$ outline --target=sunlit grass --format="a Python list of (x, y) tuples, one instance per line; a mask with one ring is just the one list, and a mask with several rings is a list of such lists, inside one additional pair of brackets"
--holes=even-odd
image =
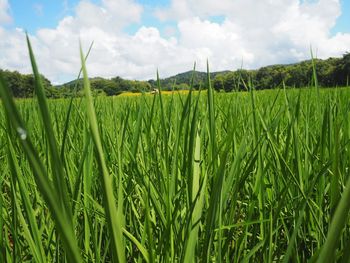
[(255, 91), (227, 94), (213, 92), (208, 78), (209, 91), (192, 91), (166, 92), (159, 86), (160, 94), (125, 93), (116, 97), (91, 97), (85, 58), (81, 55), (85, 97), (71, 100), (47, 100), (42, 88), (33, 53), (31, 59), (36, 80), (36, 99), (14, 101), (2, 79), (0, 83), (1, 108), (0, 115), (0, 189), (0, 262), (258, 262), (299, 262), (314, 261), (329, 262), (349, 259), (350, 232), (349, 216), (350, 176), (350, 89), (320, 90), (314, 87), (302, 89)]
[[(123, 92), (119, 95), (117, 96), (122, 97), (136, 97), (144, 95), (149, 96), (153, 96), (157, 94), (156, 92), (147, 92), (143, 93), (139, 92)], [(185, 95), (189, 93), (189, 90), (176, 90), (174, 91), (161, 91), (163, 95), (174, 95), (178, 94), (181, 95)], [(198, 91), (193, 91), (193, 93), (198, 93)]]

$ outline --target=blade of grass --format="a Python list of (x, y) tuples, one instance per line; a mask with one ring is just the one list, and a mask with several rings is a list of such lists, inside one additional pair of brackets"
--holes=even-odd
[(72, 224), (72, 217), (70, 208), (70, 201), (68, 201), (68, 195), (66, 181), (66, 176), (63, 168), (61, 159), (59, 153), (57, 143), (54, 134), (49, 108), (47, 102), (44, 87), (41, 80), (41, 77), (38, 70), (31, 45), (28, 35), (26, 35), (29, 54), (33, 71), (35, 84), (34, 86), (39, 105), (40, 113), (46, 134), (48, 142), (51, 159), (51, 164), (53, 172), (53, 180), (59, 196), (61, 201), (59, 205), (61, 205), (63, 209), (61, 210), (68, 215), (66, 215), (68, 222)]
[(338, 204), (336, 209), (328, 231), (327, 238), (323, 246), (318, 259), (318, 262), (323, 263), (333, 262), (334, 260), (335, 254), (342, 231), (348, 220), (350, 208), (350, 176), (347, 181), (346, 185), (341, 198)]
[(106, 211), (108, 226), (112, 239), (111, 246), (111, 250), (114, 256), (115, 260), (121, 263), (126, 262), (125, 257), (125, 247), (124, 247), (122, 230), (123, 224), (124, 219), (122, 217), (122, 213), (118, 213), (118, 211), (115, 203), (115, 199), (113, 191), (113, 187), (112, 178), (109, 174), (104, 157), (104, 153), (101, 140), (99, 133), (98, 124), (95, 110), (91, 93), (90, 83), (88, 77), (83, 52), (80, 46), (80, 53), (83, 72), (84, 84), (84, 89), (87, 106), (87, 113), (89, 120), (92, 137), (96, 148), (97, 153), (97, 157), (101, 175), (102, 183), (102, 189), (104, 196), (104, 206)]
[(62, 200), (49, 178), (47, 171), (41, 160), (39, 155), (35, 149), (30, 137), (28, 133), (10, 92), (2, 78), (0, 73), (0, 94), (7, 117), (8, 116), (7, 120), (12, 124), (11, 126), (17, 131), (17, 135), (28, 160), (35, 176), (34, 178), (39, 190), (48, 206), (56, 225), (59, 234), (62, 240), (65, 250), (67, 253), (67, 258), (72, 262), (81, 262), (80, 254), (72, 226), (73, 225), (68, 223), (72, 220), (67, 218), (67, 213), (62, 205)]
[[(9, 163), (11, 167), (11, 172), (13, 175), (13, 177), (17, 179), (21, 196), (24, 204), (24, 210), (28, 219), (30, 230), (26, 228), (26, 234), (30, 247), (32, 250), (34, 255), (37, 262), (46, 262), (46, 258), (42, 244), (41, 237), (33, 209), (30, 203), (29, 192), (22, 177), (18, 163), (15, 156), (15, 152), (11, 141), (8, 136), (8, 144), (9, 152), (8, 156), (9, 160)], [(25, 221), (18, 203), (16, 201), (16, 205), (23, 228), (28, 224)]]

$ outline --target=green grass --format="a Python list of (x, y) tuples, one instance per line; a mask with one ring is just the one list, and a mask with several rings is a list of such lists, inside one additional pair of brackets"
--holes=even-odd
[(225, 94), (215, 92), (211, 89), (196, 93), (147, 96), (92, 98), (84, 57), (81, 53), (85, 98), (68, 100), (47, 100), (29, 41), (28, 42), (35, 80), (35, 99), (14, 101), (4, 81), (0, 79), (0, 93), (2, 100), (0, 115), (0, 249), (0, 262), (292, 262), (349, 262), (350, 230), (349, 217), (350, 203), (350, 89), (322, 89), (311, 87), (303, 89), (255, 91)]

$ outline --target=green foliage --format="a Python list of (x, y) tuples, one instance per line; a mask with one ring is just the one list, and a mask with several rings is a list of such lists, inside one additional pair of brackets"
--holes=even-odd
[(335, 70), (336, 79), (341, 81), (341, 84), (339, 83), (341, 85), (349, 85), (350, 73), (350, 53), (345, 53), (347, 54), (344, 54), (342, 59), (339, 64)]
[[(112, 96), (117, 95), (125, 91), (134, 92), (147, 92), (151, 90), (151, 86), (147, 81), (126, 80), (119, 77), (115, 77), (110, 79), (106, 79), (99, 77), (89, 79), (91, 84), (91, 88), (95, 94), (104, 94), (108, 96)], [(81, 79), (70, 82), (58, 87), (58, 89), (62, 89), (68, 91), (72, 94), (77, 84), (79, 90), (78, 95), (82, 97), (82, 80)]]
[[(261, 68), (257, 70), (239, 70), (232, 72), (217, 75), (214, 79), (213, 84), (216, 90), (232, 91), (235, 90), (244, 90), (245, 87), (242, 83), (242, 79), (246, 84), (250, 80), (255, 89), (266, 89), (281, 88), (283, 83), (288, 87), (298, 87), (296, 88), (306, 87), (312, 83), (313, 72), (313, 68), (311, 60), (294, 64), (286, 65), (274, 65)], [(327, 87), (346, 86), (350, 70), (350, 58), (349, 54), (345, 54), (342, 58), (330, 58), (326, 60), (314, 59), (319, 87)]]
[(251, 80), (255, 79), (256, 71), (249, 70), (251, 71), (241, 69), (236, 71), (223, 74), (220, 74), (215, 77), (213, 81), (213, 88), (216, 90), (224, 90), (225, 92), (246, 90), (247, 85), (250, 81)]
[[(203, 72), (198, 72), (197, 70), (193, 76), (193, 71), (186, 71), (188, 72), (181, 73), (174, 76), (168, 77), (169, 78), (160, 79), (160, 86), (161, 84), (163, 90), (171, 91), (172, 90), (180, 90), (189, 89), (190, 87), (190, 83), (192, 83), (192, 87), (196, 90), (202, 89), (206, 89), (208, 88), (207, 83), (207, 73)], [(223, 72), (218, 72), (210, 73), (211, 78), (213, 78), (218, 75), (221, 74), (225, 73), (230, 71), (225, 71)], [(150, 85), (154, 88), (158, 87), (157, 86), (156, 81), (152, 80), (149, 80)]]
[[(159, 77), (157, 83), (160, 93), (153, 96), (121, 97), (93, 97), (84, 57), (81, 51), (84, 100), (78, 98), (67, 100), (48, 100), (30, 45), (28, 41), (34, 76), (35, 100), (14, 101), (7, 83), (0, 72), (0, 95), (2, 99), (0, 115), (0, 210), (0, 260), (6, 262), (257, 262), (322, 262), (349, 261), (350, 223), (349, 219), (350, 199), (350, 89), (294, 89), (254, 91), (226, 94), (216, 93), (212, 87), (211, 74), (207, 74), (207, 92), (194, 92), (194, 73), (188, 95), (163, 95)], [(227, 78), (237, 88), (256, 85), (250, 71), (241, 71)], [(276, 76), (288, 78), (283, 69), (276, 66)], [(316, 74), (315, 67), (323, 68), (316, 60), (311, 73)], [(118, 78), (114, 82), (125, 82)]]
[[(0, 69), (0, 73), (4, 76), (3, 77), (12, 93), (14, 97), (20, 98), (24, 98), (33, 97), (34, 93), (34, 77), (32, 74), (28, 75), (24, 75), (19, 73), (20, 72), (14, 71), (13, 72), (6, 70), (4, 71)], [(44, 87), (48, 95), (48, 97), (55, 97), (54, 94), (55, 92), (52, 86), (50, 81), (43, 76), (41, 75)]]
[[(74, 99), (69, 119), (66, 114), (70, 100), (48, 100), (47, 105), (52, 115), (52, 137), (57, 139), (58, 147), (63, 147), (62, 128), (67, 135), (61, 159), (67, 190), (74, 230), (70, 241), (61, 239), (62, 232), (56, 219), (58, 212), (64, 214), (62, 204), (53, 209), (46, 195), (51, 195), (61, 204), (57, 187), (53, 187), (55, 165), (51, 160), (50, 147), (43, 139), (48, 129), (42, 122), (34, 100), (17, 101), (17, 114), (13, 104), (8, 115), (11, 122), (22, 115), (27, 138), (8, 125), (2, 110), (0, 120), (4, 125), (0, 131), (0, 152), (2, 172), (0, 202), (2, 209), (2, 257), (11, 260), (16, 246), (16, 261), (40, 261), (73, 262), (64, 242), (77, 242), (83, 262), (109, 262), (118, 258), (130, 262), (219, 261), (267, 261), (304, 262), (323, 253), (325, 260), (345, 258), (350, 234), (348, 191), (350, 156), (349, 89), (321, 90), (319, 98), (314, 90), (310, 90), (258, 91), (252, 95), (246, 92), (226, 94), (214, 93), (167, 96), (97, 98), (86, 101)], [(27, 152), (22, 144), (32, 141), (31, 152)], [(36, 173), (32, 163), (35, 159), (41, 168)]]
[[(227, 71), (210, 73), (213, 87), (217, 91), (221, 90), (226, 92), (246, 90), (248, 82), (256, 89), (270, 89), (282, 87), (282, 82), (287, 87), (305, 87), (311, 84), (313, 72), (311, 60), (288, 65), (274, 65), (261, 68), (257, 70), (247, 70), (241, 69), (234, 71)], [(347, 86), (350, 73), (350, 53), (345, 53), (342, 58), (330, 58), (326, 60), (314, 59), (319, 87), (324, 87)], [(117, 76), (109, 79), (99, 77), (91, 78), (90, 81), (94, 96), (114, 96), (126, 91), (131, 92), (148, 92), (158, 87), (155, 80), (143, 81), (127, 80)], [(163, 90), (188, 90), (192, 81), (192, 87), (196, 90), (208, 88), (206, 80), (208, 75), (204, 72), (196, 72), (192, 80), (192, 71), (188, 71), (168, 78), (160, 79), (160, 83)], [(20, 98), (33, 97), (34, 85), (33, 75), (23, 75), (17, 72), (1, 71), (14, 96)], [(64, 98), (83, 95), (82, 88), (82, 79), (76, 80), (57, 86), (52, 86), (49, 80), (41, 76), (47, 97), (52, 98)], [(79, 92), (74, 92), (77, 85)]]

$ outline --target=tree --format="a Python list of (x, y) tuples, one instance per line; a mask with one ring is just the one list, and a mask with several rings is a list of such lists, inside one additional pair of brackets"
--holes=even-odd
[[(3, 71), (1, 69), (1, 73), (3, 76), (14, 97), (23, 98), (28, 97), (32, 97), (34, 92), (34, 78), (33, 74), (27, 75), (22, 74), (17, 71), (7, 71), (9, 70)], [(48, 79), (41, 75), (41, 79), (44, 87), (45, 89), (52, 88), (51, 82)]]
[(342, 58), (339, 62), (335, 71), (335, 78), (338, 85), (344, 85), (342, 86), (349, 85), (350, 73), (350, 52), (349, 54), (348, 52), (344, 54)]
[(218, 74), (218, 76), (217, 74), (213, 80), (213, 88), (217, 91), (224, 90), (224, 81), (225, 75), (223, 74)]

